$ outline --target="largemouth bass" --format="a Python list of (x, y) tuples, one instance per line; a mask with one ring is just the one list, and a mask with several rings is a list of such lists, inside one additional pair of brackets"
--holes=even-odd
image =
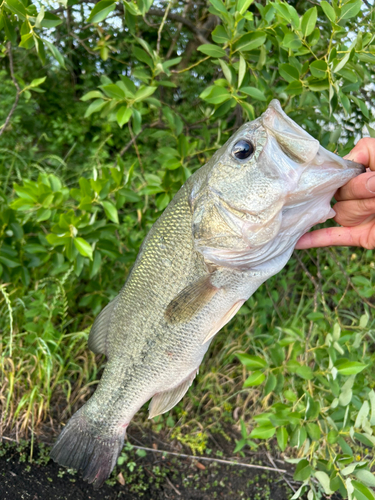
[(213, 337), (233, 316), (262, 283), (282, 269), (290, 258), (297, 240), (314, 225), (334, 215), (329, 203), (336, 189), (364, 170), (363, 166), (343, 159), (326, 150), (311, 136), (284, 113), (278, 101), (274, 100), (262, 116), (252, 122), (244, 124), (214, 155), (211, 160), (189, 178), (154, 225), (143, 242), (133, 269), (118, 296), (104, 308), (95, 321), (89, 335), (88, 346), (94, 353), (106, 355), (108, 361), (98, 387), (89, 401), (74, 414), (59, 436), (50, 455), (60, 465), (83, 470), (84, 478), (98, 488), (110, 474), (122, 449), (127, 426), (140, 407), (152, 398), (149, 410), (150, 418), (168, 411), (180, 401), (191, 384)]

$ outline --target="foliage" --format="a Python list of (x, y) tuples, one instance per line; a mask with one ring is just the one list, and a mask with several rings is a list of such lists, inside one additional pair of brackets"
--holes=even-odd
[[(99, 372), (93, 356), (86, 349), (87, 333), (94, 317), (121, 287), (147, 231), (184, 182), (246, 120), (259, 116), (271, 99), (278, 97), (287, 113), (329, 149), (345, 155), (362, 134), (374, 135), (375, 12), (370, 3), (359, 0), (323, 2), (294, 1), (208, 0), (204, 2), (101, 0), (95, 3), (62, 0), (58, 5), (26, 0), (5, 0), (0, 8), (2, 122), (7, 125), (0, 129), (0, 209), (1, 337), (3, 427), (19, 426), (23, 434), (54, 413), (62, 396), (71, 406), (86, 397)], [(296, 462), (296, 478), (304, 483), (299, 493), (309, 489), (309, 500), (337, 490), (352, 500), (372, 499), (371, 459), (365, 449), (374, 446), (374, 382), (371, 367), (373, 273), (370, 254), (356, 261), (344, 250), (322, 268), (317, 252), (305, 253), (252, 297), (235, 321), (219, 337), (191, 395), (197, 417), (213, 427), (217, 410), (223, 421), (233, 422), (231, 397), (242, 409), (242, 439), (236, 446), (241, 453), (267, 439)], [(182, 428), (189, 429), (192, 406), (186, 399), (174, 410), (181, 421), (174, 434), (181, 442), (205, 444), (205, 434), (183, 435)], [(220, 372), (225, 369), (227, 383), (223, 385)], [(243, 381), (241, 362), (248, 373)], [(257, 414), (249, 423), (248, 413)]]

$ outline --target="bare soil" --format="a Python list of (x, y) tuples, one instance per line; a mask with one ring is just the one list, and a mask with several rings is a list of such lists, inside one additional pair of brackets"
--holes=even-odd
[[(117, 499), (136, 500), (209, 500), (217, 499), (246, 500), (290, 500), (293, 493), (287, 482), (297, 489), (299, 484), (293, 483), (292, 474), (286, 475), (267, 470), (222, 464), (215, 461), (202, 461), (143, 450), (140, 457), (136, 449), (125, 449), (126, 459), (123, 465), (116, 467), (110, 479), (98, 491), (84, 481), (80, 473), (58, 466), (48, 456), (50, 447), (40, 443), (34, 446), (33, 458), (30, 464), (30, 443), (17, 444), (4, 440), (0, 445), (0, 500), (113, 500)], [(170, 451), (167, 444), (160, 441), (160, 435), (154, 436), (150, 433), (130, 437), (131, 443), (141, 443), (146, 447), (158, 447)], [(221, 456), (230, 456), (229, 450), (234, 447), (219, 436), (212, 437), (210, 457)], [(259, 453), (239, 459), (246, 463), (272, 465)], [(189, 453), (187, 449), (179, 452)]]

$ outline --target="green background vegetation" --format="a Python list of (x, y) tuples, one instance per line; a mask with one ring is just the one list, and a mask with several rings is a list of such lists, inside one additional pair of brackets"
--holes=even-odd
[[(286, 112), (327, 148), (344, 155), (362, 135), (374, 136), (375, 14), (371, 1), (292, 1), (210, 0), (198, 2), (136, 0), (87, 2), (62, 0), (55, 4), (26, 0), (4, 0), (0, 7), (0, 66), (1, 122), (6, 124), (0, 131), (0, 320), (2, 432), (29, 437), (40, 431), (42, 422), (64, 418), (88, 397), (98, 377), (100, 362), (87, 348), (88, 331), (96, 315), (120, 290), (146, 233), (187, 178), (213, 154), (243, 122), (259, 116), (271, 99), (278, 98)], [(208, 432), (225, 432), (226, 426), (236, 426), (243, 436), (232, 446), (239, 455), (260, 445), (271, 446), (295, 465), (295, 479), (302, 482), (293, 499), (307, 492), (309, 500), (338, 490), (345, 499), (374, 500), (373, 449), (375, 445), (375, 402), (373, 293), (374, 263), (372, 251), (344, 249), (296, 252), (285, 270), (262, 286), (215, 340), (187, 397), (172, 411), (147, 425), (143, 410), (136, 419), (156, 430), (170, 428), (170, 436), (190, 446), (193, 453), (205, 453)]]

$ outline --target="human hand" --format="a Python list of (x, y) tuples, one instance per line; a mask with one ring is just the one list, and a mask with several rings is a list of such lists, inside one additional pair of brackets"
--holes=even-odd
[(334, 196), (337, 202), (334, 206), (336, 214), (334, 220), (343, 227), (323, 228), (303, 235), (297, 243), (296, 248), (302, 249), (331, 246), (357, 246), (371, 249), (375, 249), (375, 172), (375, 139), (365, 138), (360, 140), (349, 154), (344, 158), (360, 163), (368, 167), (368, 171), (352, 179), (337, 191)]

